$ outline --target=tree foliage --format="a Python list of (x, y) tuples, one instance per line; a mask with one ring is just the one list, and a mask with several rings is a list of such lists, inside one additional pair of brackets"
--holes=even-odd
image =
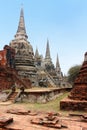
[(72, 67), (71, 67), (68, 72), (68, 82), (72, 84), (73, 85), (76, 78), (80, 70), (81, 66), (82, 65), (76, 65)]

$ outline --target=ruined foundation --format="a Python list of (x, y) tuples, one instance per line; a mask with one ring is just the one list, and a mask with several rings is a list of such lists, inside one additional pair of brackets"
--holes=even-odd
[(78, 100), (74, 100), (67, 98), (65, 99), (63, 99), (60, 103), (60, 109), (63, 110), (77, 110), (82, 111), (80, 110), (84, 111), (87, 111), (87, 101), (83, 100), (83, 101)]

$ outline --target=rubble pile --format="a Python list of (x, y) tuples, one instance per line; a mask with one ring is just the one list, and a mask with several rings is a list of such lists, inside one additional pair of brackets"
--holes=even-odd
[(52, 113), (50, 113), (45, 117), (40, 118), (42, 117), (39, 118), (35, 118), (31, 120), (32, 125), (33, 124), (40, 125), (47, 127), (54, 128), (58, 129), (57, 128), (59, 129), (63, 128), (67, 128), (67, 125), (63, 123), (62, 124), (58, 117), (59, 116)]
[[(69, 114), (65, 116), (59, 113), (53, 112), (48, 111), (50, 112), (39, 111), (31, 110), (27, 110), (23, 108), (20, 109), (16, 107), (13, 109), (12, 109), (8, 107), (8, 108), (7, 110), (6, 106), (4, 110), (2, 110), (2, 113), (0, 117), (0, 130), (33, 130), (37, 129), (42, 130), (49, 130), (47, 129), (54, 130), (60, 129), (65, 130), (87, 130), (87, 115), (86, 113), (82, 114), (84, 113), (69, 113)], [(0, 109), (1, 111), (1, 106)]]
[(33, 116), (37, 115), (37, 112), (35, 112), (28, 110), (15, 109), (10, 109), (6, 111), (7, 113), (19, 115), (28, 115)]

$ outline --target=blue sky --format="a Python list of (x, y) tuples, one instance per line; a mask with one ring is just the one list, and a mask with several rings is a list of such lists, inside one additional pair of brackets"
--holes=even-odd
[(14, 40), (14, 34), (15, 36), (17, 30), (19, 19), (20, 14), (21, 4), (23, 4), (25, 21), (26, 31), (28, 35), (28, 39), (33, 47), (35, 53), (35, 50), (37, 45), (40, 54), (44, 54), (42, 55), (45, 56), (46, 49), (47, 37), (49, 40), (51, 57), (54, 64), (55, 66), (56, 62), (56, 58), (57, 54), (58, 53), (60, 65), (62, 70), (63, 74), (67, 74), (68, 69), (71, 67), (78, 64), (82, 64), (82, 63), (84, 59), (84, 54), (87, 50), (87, 4), (87, 0), (0, 0), (0, 50), (2, 49), (5, 44), (9, 44), (9, 43), (13, 38)]

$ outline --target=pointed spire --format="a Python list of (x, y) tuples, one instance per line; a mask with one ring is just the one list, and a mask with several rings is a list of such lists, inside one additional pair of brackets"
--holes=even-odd
[(50, 53), (49, 42), (48, 38), (47, 40), (47, 44), (46, 49), (45, 60), (45, 64), (52, 64)]
[(56, 65), (56, 70), (57, 76), (61, 79), (62, 78), (62, 74), (59, 62), (58, 54), (57, 53)]
[(15, 34), (15, 38), (22, 38), (27, 39), (28, 37), (26, 33), (25, 24), (24, 19), (24, 15), (23, 8), (21, 8), (20, 16), (19, 23), (16, 35)]
[(38, 48), (36, 46), (35, 58), (38, 58), (39, 56)]
[(60, 67), (58, 55), (57, 53), (56, 65), (56, 71), (59, 72), (60, 72)]
[(49, 42), (48, 38), (47, 41), (46, 52), (45, 59), (51, 59), (50, 54)]

